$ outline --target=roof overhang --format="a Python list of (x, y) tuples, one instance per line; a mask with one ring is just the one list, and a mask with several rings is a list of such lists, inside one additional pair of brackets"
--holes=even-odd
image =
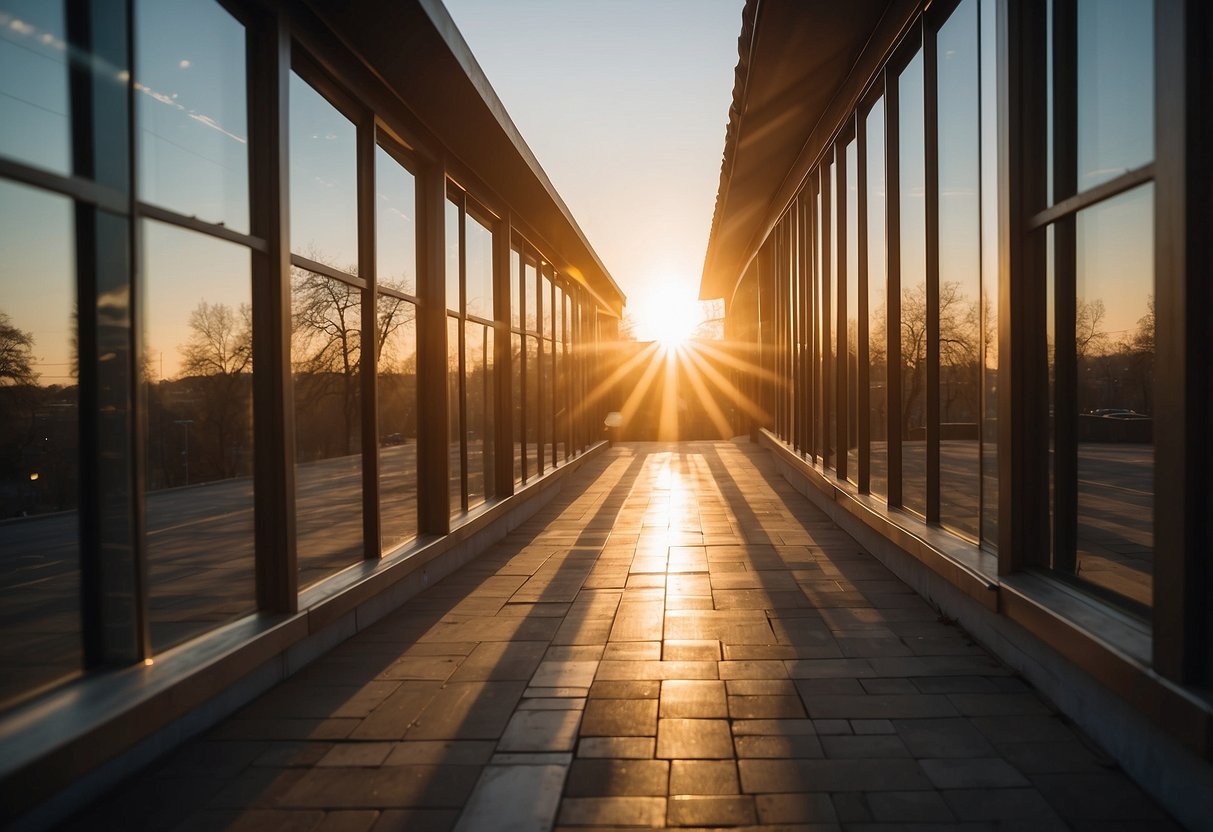
[(718, 194), (700, 287), (700, 299), (729, 298), (745, 268), (796, 190), (880, 65), (885, 49), (897, 39), (922, 3), (909, 0), (848, 0), (844, 2), (805, 2), (801, 0), (747, 0), (739, 46), (739, 58)]
[(307, 5), (336, 36), (378, 77), (462, 168), (472, 172), (481, 183), (508, 203), (508, 207), (539, 237), (534, 243), (551, 246), (555, 250), (542, 252), (568, 274), (589, 288), (609, 310), (620, 315), (625, 298), (508, 114), (440, 0), (307, 0)]

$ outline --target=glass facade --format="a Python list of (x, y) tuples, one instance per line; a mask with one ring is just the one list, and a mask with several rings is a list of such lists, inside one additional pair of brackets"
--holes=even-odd
[[(257, 612), (292, 613), (305, 600), (341, 590), (325, 580), (356, 563), (408, 557), (420, 535), (445, 535), (466, 510), (510, 496), (513, 481), (529, 480), (587, 446), (572, 422), (574, 390), (585, 389), (573, 310), (589, 296), (547, 264), (551, 258), (513, 232), (517, 256), (508, 271), (495, 253), (502, 207), (463, 192), (439, 170), (417, 166), (414, 144), (433, 159), (435, 147), (406, 139), (300, 46), (279, 50), (260, 6), (202, 0), (133, 0), (92, 21), (86, 4), (0, 0), (0, 503), (0, 710), (95, 668), (130, 668)], [(269, 53), (287, 95), (252, 70)], [(270, 114), (286, 127), (279, 145), (266, 144)], [(451, 193), (443, 208), (424, 201), (437, 188)], [(450, 488), (433, 489), (439, 467), (450, 477)], [(435, 214), (442, 248), (430, 251)], [(91, 129), (72, 131), (79, 113)], [(447, 261), (446, 274), (422, 265)]]

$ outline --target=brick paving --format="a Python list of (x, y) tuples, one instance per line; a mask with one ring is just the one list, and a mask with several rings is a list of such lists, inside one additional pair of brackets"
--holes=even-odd
[(745, 442), (620, 445), (576, 474), (549, 506), (484, 555), (370, 629), (343, 644), (74, 819), (71, 828), (214, 830), (475, 830), (749, 826), (785, 829), (1172, 829), (1166, 815), (1026, 684), (948, 622), (776, 475), (767, 453)]

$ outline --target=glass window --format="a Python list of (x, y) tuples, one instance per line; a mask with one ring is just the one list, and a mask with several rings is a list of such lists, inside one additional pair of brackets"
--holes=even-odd
[(352, 274), (357, 274), (358, 265), (356, 140), (356, 127), (318, 92), (296, 74), (291, 73), (289, 90), (291, 251), (309, 259)]
[(66, 175), (71, 172), (71, 159), (66, 27), (63, 2), (54, 0), (0, 0), (0, 154), (24, 163)]
[(466, 436), (468, 477), (468, 504), (470, 509), (495, 497), (494, 478), (495, 469), (493, 371), (493, 332), (491, 326), (469, 321), (465, 324), (466, 398), (467, 426)]
[(449, 200), (445, 204), (445, 253), (446, 301), (448, 310), (457, 313), (462, 311), (460, 292), (461, 283), (460, 268), (460, 255), (461, 210), (457, 204)]
[(1154, 13), (1152, 0), (1120, 0), (1112, 4), (1105, 0), (1077, 0), (1077, 152), (1078, 190), (1086, 190), (1151, 161), (1154, 156)]
[(823, 375), (825, 411), (825, 464), (832, 468), (837, 466), (836, 446), (837, 438), (837, 335), (838, 325), (837, 302), (839, 297), (838, 284), (838, 252), (839, 234), (838, 191), (839, 187), (837, 165), (831, 160), (828, 169), (828, 235), (823, 292), (823, 335), (825, 371)]
[(540, 449), (540, 390), (542, 382), (539, 364), (540, 355), (539, 346), (539, 339), (533, 336), (526, 336), (526, 343), (526, 452), (528, 478), (543, 472), (544, 462)]
[(902, 451), (903, 506), (922, 515), (926, 513), (926, 402), (927, 308), (925, 246), (926, 241), (923, 58), (920, 50), (898, 77), (899, 161), (900, 269), (901, 287), (901, 385), (902, 397), (900, 419)]
[(530, 332), (539, 332), (538, 315), (539, 305), (538, 290), (538, 273), (536, 264), (528, 258), (525, 264), (524, 275), (525, 291), (526, 295), (525, 300), (526, 330)]
[(823, 286), (824, 270), (823, 266), (824, 216), (823, 212), (824, 198), (821, 188), (821, 174), (819, 170), (815, 176), (814, 248), (812, 293), (814, 334), (812, 339), (813, 351), (813, 388), (812, 409), (813, 413), (814, 459), (824, 464), (824, 452), (823, 401), (825, 386), (825, 370), (823, 358), (823, 326), (825, 314), (823, 307)]
[(466, 314), (489, 320), (494, 320), (493, 265), (493, 232), (471, 214), (466, 214), (466, 279)]
[(81, 647), (78, 498), (78, 409), (76, 317), (73, 205), (65, 198), (0, 180), (0, 368), (0, 531), (0, 611), (0, 705), (80, 669)]
[(516, 248), (512, 248), (510, 254), (510, 326), (519, 330), (522, 326), (521, 289), (520, 281), (521, 254)]
[(381, 147), (376, 146), (376, 187), (376, 277), (378, 285), (411, 295), (416, 295), (416, 197), (414, 176)]
[(242, 232), (249, 231), (248, 141), (245, 28), (213, 0), (139, 0), (135, 7), (137, 116), (140, 129), (138, 147), (139, 199)]
[(463, 482), (463, 453), (461, 440), (463, 436), (460, 347), (462, 339), (460, 321), (457, 317), (447, 316), (448, 405), (449, 409), (448, 429), (449, 489), (450, 509), (452, 516), (466, 510)]
[(417, 406), (416, 309), (414, 304), (382, 293), (377, 300), (378, 336), (381, 340), (377, 368), (379, 450), (380, 530), (382, 551), (388, 552), (417, 535), (418, 410)]
[(552, 284), (549, 267), (544, 266), (541, 281), (541, 298), (540, 302), (541, 310), (542, 329), (541, 333), (544, 338), (549, 339), (553, 338), (553, 301)]
[(158, 222), (143, 222), (143, 358), (146, 407), (146, 542), (150, 624), (153, 648), (159, 651), (255, 610), (254, 561), (251, 258), (246, 248)]
[(999, 488), (997, 433), (998, 387), (998, 278), (999, 274), (998, 169), (997, 44), (996, 6), (994, 0), (980, 0), (981, 206), (981, 304), (983, 395), (982, 443), (981, 536), (986, 548), (995, 549), (997, 545), (998, 498)]
[(304, 587), (363, 557), (360, 366), (361, 354), (361, 290), (326, 276), (297, 268), (292, 270), (292, 368), (294, 377), (296, 452), (296, 520), (300, 587)]
[(886, 242), (885, 115), (884, 101), (881, 97), (866, 116), (866, 205), (868, 309), (868, 365), (870, 462), (869, 467), (869, 487), (871, 494), (887, 496), (888, 455), (887, 442), (888, 412), (887, 387), (887, 266)]
[[(1154, 378), (1154, 187), (1149, 184), (1079, 212), (1075, 222), (1075, 287), (1072, 354), (1076, 390), (1059, 390), (1058, 397), (1076, 396), (1076, 483), (1056, 482), (1056, 490), (1076, 489), (1077, 518), (1058, 517), (1059, 524), (1075, 523), (1061, 538), (1075, 540), (1073, 557), (1065, 550), (1055, 553), (1054, 565), (1090, 584), (1141, 605), (1152, 604), (1154, 456), (1152, 423)], [(1058, 291), (1064, 290), (1063, 265), (1058, 251)], [(1068, 328), (1058, 321), (1058, 332)]]
[(938, 133), (939, 357), (940, 469), (940, 522), (975, 540), (979, 537), (981, 373), (981, 278), (980, 129), (977, 0), (963, 0), (937, 34)]
[(556, 462), (554, 449), (555, 435), (555, 424), (554, 419), (556, 411), (555, 380), (555, 357), (554, 342), (546, 338), (540, 340), (542, 350), (541, 361), (542, 434), (543, 438), (543, 460), (545, 466), (555, 466)]
[(859, 379), (859, 317), (858, 218), (858, 143), (853, 139), (845, 148), (846, 191), (845, 242), (846, 247), (845, 266), (846, 296), (845, 304), (846, 322), (845, 334), (847, 385), (847, 477), (853, 483), (858, 483)]
[(524, 469), (523, 465), (525, 449), (524, 402), (524, 374), (523, 335), (511, 334), (511, 351), (512, 359), (510, 367), (511, 377), (511, 402), (513, 410), (513, 476), (516, 484), (524, 480)]

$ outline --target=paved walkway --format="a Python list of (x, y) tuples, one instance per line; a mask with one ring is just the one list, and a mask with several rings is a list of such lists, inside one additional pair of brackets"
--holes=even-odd
[(577, 474), (550, 506), (483, 556), (369, 630), (342, 645), (75, 820), (80, 829), (483, 830), (643, 826), (770, 826), (819, 829), (1009, 829), (1170, 828), (1164, 814), (1030, 688), (945, 620), (778, 477), (766, 453), (747, 443), (621, 445)]

